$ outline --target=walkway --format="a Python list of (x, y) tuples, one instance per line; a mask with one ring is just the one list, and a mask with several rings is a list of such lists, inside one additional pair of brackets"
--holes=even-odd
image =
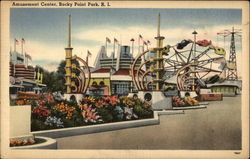
[(84, 135), (61, 138), (57, 138), (58, 144), (58, 149), (166, 149), (170, 150), (179, 149), (213, 150), (215, 149), (220, 150), (230, 150), (241, 149), (241, 114), (240, 110), (241, 100), (241, 96), (236, 97), (224, 97), (224, 100), (220, 102), (210, 102), (206, 109), (186, 110), (185, 114), (169, 115), (164, 115), (160, 116), (160, 124), (158, 125), (149, 126), (134, 128), (99, 133)]

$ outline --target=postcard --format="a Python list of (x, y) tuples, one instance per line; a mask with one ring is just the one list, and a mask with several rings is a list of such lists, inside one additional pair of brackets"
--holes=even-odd
[(223, 1), (219, 2), (211, 1), (86, 1), (3, 1), (1, 5), (1, 137), (1, 158), (8, 158), (191, 158), (249, 158), (249, 18), (249, 2)]

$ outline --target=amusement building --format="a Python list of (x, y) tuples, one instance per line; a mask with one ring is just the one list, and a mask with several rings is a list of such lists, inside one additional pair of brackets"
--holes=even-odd
[[(31, 60), (31, 56), (28, 54), (22, 52), (22, 53), (17, 52), (16, 49), (10, 52), (9, 70), (10, 86), (9, 85), (10, 96), (11, 99), (15, 99), (17, 98), (17, 94), (21, 92), (29, 92), (37, 94), (39, 94), (43, 91), (46, 86), (46, 85), (42, 83), (43, 79), (43, 74), (38, 70), (36, 71), (34, 67), (28, 64), (28, 61)], [(17, 42), (15, 39), (15, 43)], [(24, 42), (22, 39), (22, 43)]]

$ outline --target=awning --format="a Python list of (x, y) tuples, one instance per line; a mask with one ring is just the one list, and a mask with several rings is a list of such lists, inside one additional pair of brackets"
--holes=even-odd
[(10, 85), (10, 87), (23, 88), (25, 88), (23, 86), (19, 85)]

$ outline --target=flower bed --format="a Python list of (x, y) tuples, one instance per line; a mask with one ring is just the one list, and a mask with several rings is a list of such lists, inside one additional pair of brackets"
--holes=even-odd
[(34, 93), (26, 92), (19, 92), (17, 93), (18, 99), (39, 99), (39, 95)]
[(40, 99), (32, 102), (31, 129), (33, 131), (45, 130), (61, 128), (81, 126), (88, 125), (115, 122), (131, 120), (135, 120), (149, 118), (153, 118), (153, 112), (150, 104), (137, 98), (124, 97), (124, 96), (118, 98), (117, 96), (101, 97), (89, 97), (83, 98), (79, 105), (75, 102), (63, 100), (65, 101), (55, 101), (52, 95), (47, 94), (40, 97)]
[(19, 140), (12, 140), (14, 139), (10, 140), (10, 147), (22, 146), (26, 146), (31, 145), (38, 144), (46, 142), (46, 141), (45, 139), (37, 138), (31, 139), (33, 138), (29, 138), (21, 141)]
[(197, 106), (199, 105), (199, 101), (194, 98), (192, 98), (188, 96), (184, 97), (185, 98), (181, 98), (178, 96), (173, 96), (172, 101), (173, 103), (171, 104), (175, 107), (179, 107), (192, 106)]

